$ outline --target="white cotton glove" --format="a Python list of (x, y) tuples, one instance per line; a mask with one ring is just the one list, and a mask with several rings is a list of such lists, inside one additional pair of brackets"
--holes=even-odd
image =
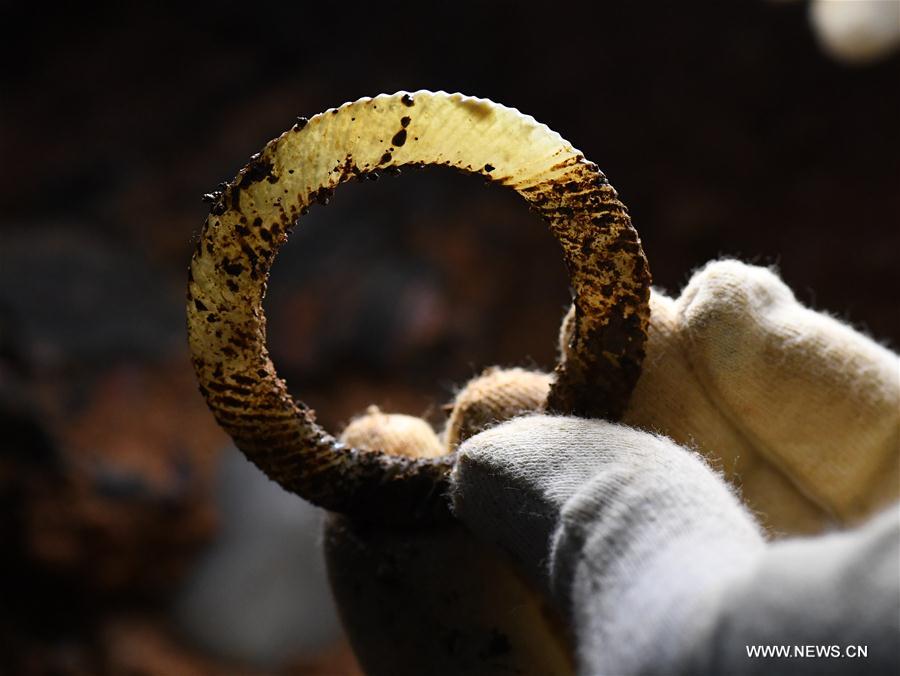
[(514, 420), (477, 435), (462, 444), (453, 478), (454, 513), (479, 537), (500, 546), (557, 601), (575, 631), (579, 674), (672, 674), (846, 673), (847, 663), (839, 659), (774, 662), (747, 657), (748, 645), (868, 645), (868, 659), (850, 663), (853, 673), (896, 673), (900, 660), (896, 647), (900, 629), (900, 524), (896, 508), (859, 533), (766, 544), (759, 527), (720, 477), (692, 452), (666, 439), (609, 422), (537, 415)]
[(701, 453), (738, 488), (744, 501), (774, 534), (815, 533), (831, 526), (856, 523), (900, 498), (900, 358), (834, 318), (803, 307), (772, 271), (734, 261), (717, 261), (698, 271), (676, 300), (655, 291), (651, 294), (651, 322), (646, 356), (641, 375), (622, 421), (631, 426), (660, 433)]
[[(476, 434), (488, 424), (540, 406), (551, 380), (546, 374), (492, 370), (468, 385), (458, 397), (446, 436), (462, 442), (451, 488), (455, 513), (477, 536), (501, 546), (560, 604), (576, 634), (579, 669), (586, 674), (845, 673), (848, 662), (832, 658), (773, 661), (748, 657), (747, 650), (759, 645), (869, 646), (869, 657), (851, 664), (854, 673), (896, 673), (900, 663), (900, 512), (897, 505), (857, 531), (767, 544), (755, 515), (775, 534), (820, 532), (832, 525), (855, 525), (898, 499), (900, 481), (900, 361), (897, 356), (834, 319), (803, 307), (771, 270), (721, 260), (698, 271), (677, 300), (653, 292), (647, 359), (622, 424), (549, 416), (522, 417)], [(561, 341), (565, 355), (566, 323)]]

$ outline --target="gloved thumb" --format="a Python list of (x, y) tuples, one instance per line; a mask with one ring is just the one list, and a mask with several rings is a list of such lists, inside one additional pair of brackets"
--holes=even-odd
[(705, 510), (722, 513), (740, 509), (737, 501), (717, 475), (694, 454), (665, 438), (606, 421), (536, 415), (515, 419), (473, 437), (462, 445), (452, 479), (453, 512), (478, 536), (505, 549), (525, 571), (549, 589), (564, 594), (570, 572), (565, 570), (568, 553), (580, 551), (580, 540), (590, 535), (583, 530), (598, 522), (612, 523), (625, 518), (636, 521), (635, 529), (643, 518), (658, 521), (669, 517), (656, 509), (644, 515), (650, 497), (673, 509), (670, 517), (677, 520)]

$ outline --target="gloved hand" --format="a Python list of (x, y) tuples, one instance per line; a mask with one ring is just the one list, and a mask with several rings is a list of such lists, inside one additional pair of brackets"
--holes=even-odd
[[(814, 533), (833, 525), (855, 523), (900, 497), (900, 358), (831, 317), (804, 308), (771, 270), (722, 260), (699, 270), (676, 300), (654, 291), (651, 297), (651, 319), (647, 353), (641, 375), (622, 421), (631, 426), (665, 435), (680, 444), (698, 451), (739, 490), (744, 501), (773, 534)], [(545, 398), (550, 376), (515, 370), (491, 373), (471, 383), (460, 395), (446, 434), (451, 445), (479, 431), (500, 410), (506, 418), (509, 411), (532, 409)], [(568, 321), (564, 323), (560, 341), (565, 354)]]
[(784, 533), (818, 532), (829, 525), (855, 523), (900, 497), (900, 358), (832, 317), (802, 307), (784, 283), (768, 269), (720, 260), (697, 272), (677, 300), (655, 293), (651, 299), (651, 324), (647, 358), (623, 423), (662, 433), (683, 445), (697, 449), (739, 489), (744, 500), (772, 531)]
[[(897, 673), (900, 663), (896, 642), (900, 629), (900, 523), (897, 505), (859, 531), (767, 544), (758, 525), (721, 478), (694, 453), (665, 438), (608, 422), (539, 415), (517, 419), (484, 432), (463, 443), (453, 477), (453, 511), (479, 537), (500, 546), (557, 601), (575, 634), (579, 674), (667, 674), (848, 673)], [(769, 645), (806, 646), (830, 651), (830, 658), (775, 661), (751, 657), (750, 649)], [(848, 663), (834, 658), (848, 646), (865, 646), (868, 657)]]
[[(900, 420), (900, 362), (896, 356), (831, 318), (803, 308), (771, 271), (724, 261), (698, 272), (677, 301), (654, 293), (648, 356), (625, 421), (661, 435), (604, 422), (545, 416), (521, 418), (473, 436), (472, 422), (448, 433), (463, 440), (453, 480), (455, 514), (480, 537), (500, 545), (559, 602), (575, 630), (581, 670), (587, 673), (753, 673), (772, 669), (771, 661), (748, 658), (748, 645), (871, 645), (868, 661), (853, 664), (859, 672), (897, 667), (900, 657), (894, 647), (900, 627), (900, 527), (897, 506), (856, 532), (768, 544), (750, 512), (700, 455), (673, 442), (686, 443), (711, 460), (743, 493), (742, 497), (774, 527), (784, 531), (820, 530), (832, 516), (842, 522), (858, 521), (897, 497)], [(546, 375), (529, 374), (521, 403), (512, 400), (510, 385), (526, 375), (494, 371), (466, 388), (457, 399), (458, 418), (476, 419), (479, 405), (509, 410), (534, 398), (535, 383), (547, 385)], [(789, 665), (818, 674), (826, 670), (818, 659)]]

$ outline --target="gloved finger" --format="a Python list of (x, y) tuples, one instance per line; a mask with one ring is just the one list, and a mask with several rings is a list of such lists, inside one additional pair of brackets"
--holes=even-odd
[(789, 477), (799, 490), (846, 522), (860, 518), (898, 497), (897, 461), (900, 456), (900, 358), (839, 321), (801, 306), (786, 285), (770, 270), (733, 261), (722, 261), (711, 264), (695, 275), (677, 302), (685, 351), (692, 370), (711, 400), (762, 456)]
[(463, 441), (495, 424), (525, 413), (541, 411), (545, 402), (552, 380), (550, 374), (518, 368), (503, 369), (495, 367), (487, 369), (480, 375), (472, 379), (459, 391), (454, 400), (444, 433), (445, 443), (449, 451), (455, 450)]
[[(664, 434), (679, 444), (700, 452), (712, 464), (723, 471), (726, 479), (741, 490), (743, 499), (776, 532), (816, 532), (833, 520), (832, 515), (799, 491), (783, 472), (760, 456), (751, 442), (729, 417), (724, 416), (716, 402), (700, 383), (691, 362), (677, 302), (654, 288), (650, 298), (651, 312), (646, 356), (642, 366), (642, 372), (621, 422), (637, 428)], [(560, 333), (560, 351), (564, 358), (569, 348), (575, 314), (570, 310), (563, 322)]]
[(832, 514), (803, 494), (781, 469), (775, 466), (757, 451), (753, 439), (747, 437), (739, 426), (739, 417), (724, 415), (720, 404), (700, 382), (692, 362), (687, 331), (683, 326), (679, 302), (653, 289), (650, 300), (651, 314), (646, 353), (641, 375), (622, 420), (627, 425), (664, 434), (679, 444), (700, 452), (714, 466), (722, 471), (726, 479), (741, 490), (742, 499), (762, 518), (771, 530), (782, 533), (811, 533), (834, 521)]
[(365, 450), (380, 451), (388, 454), (415, 457), (436, 457), (447, 453), (438, 436), (427, 422), (421, 418), (403, 414), (385, 414), (376, 406), (370, 406), (365, 413), (353, 419), (340, 435), (340, 441), (352, 447)]
[(537, 579), (546, 581), (548, 552), (553, 531), (559, 523), (561, 512), (578, 491), (604, 472), (626, 483), (635, 477), (666, 476), (675, 465), (692, 464), (702, 473), (712, 475), (702, 462), (667, 439), (605, 421), (541, 415), (516, 418), (473, 437), (462, 445), (452, 477), (452, 502), (455, 515), (482, 539), (496, 544), (511, 554), (523, 569)]

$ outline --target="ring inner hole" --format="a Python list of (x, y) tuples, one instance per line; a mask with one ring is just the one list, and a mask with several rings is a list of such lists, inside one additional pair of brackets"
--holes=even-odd
[(265, 301), (268, 346), (279, 375), (287, 381), (291, 395), (315, 409), (318, 421), (333, 434), (372, 403), (386, 412), (420, 415), (440, 429), (445, 416), (443, 409), (458, 388), (488, 365), (551, 369), (555, 363), (557, 331), (569, 299), (567, 278), (560, 248), (541, 219), (511, 190), (485, 185), (484, 179), (435, 166), (421, 170), (405, 169), (400, 177), (381, 176), (377, 181), (352, 182), (338, 187), (328, 207), (315, 206), (299, 222), (274, 262)]

